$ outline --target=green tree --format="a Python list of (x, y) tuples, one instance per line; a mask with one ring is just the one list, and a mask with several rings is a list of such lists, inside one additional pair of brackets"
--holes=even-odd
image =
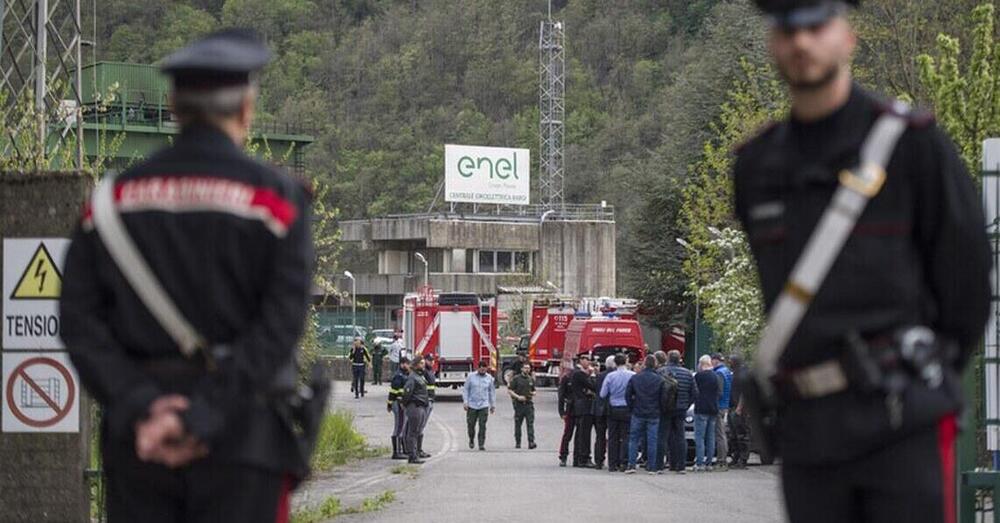
[(986, 137), (1000, 136), (1000, 52), (995, 29), (995, 9), (993, 3), (985, 3), (975, 8), (972, 13), (973, 24), (970, 35), (971, 55), (963, 58), (959, 38), (942, 34), (937, 37), (937, 55), (922, 54), (917, 59), (920, 66), (920, 80), (927, 88), (940, 124), (956, 143), (970, 173), (978, 180), (982, 142)]

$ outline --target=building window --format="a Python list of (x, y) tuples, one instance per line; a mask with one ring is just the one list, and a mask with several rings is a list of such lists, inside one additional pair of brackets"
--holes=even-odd
[(530, 260), (530, 253), (526, 252), (514, 252), (514, 265), (513, 272), (518, 273), (531, 273)]
[(496, 272), (513, 272), (513, 253), (508, 251), (498, 251), (496, 254)]
[(479, 273), (492, 273), (496, 272), (495, 255), (495, 251), (479, 251), (478, 258), (479, 256)]
[(497, 251), (479, 250), (477, 253), (478, 267), (475, 272), (482, 273), (509, 273), (530, 274), (532, 269), (532, 253), (523, 251)]

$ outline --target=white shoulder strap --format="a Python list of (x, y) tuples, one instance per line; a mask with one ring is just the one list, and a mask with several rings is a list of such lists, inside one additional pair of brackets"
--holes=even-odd
[(116, 177), (114, 173), (108, 173), (96, 189), (92, 198), (92, 212), (95, 229), (116, 264), (144, 305), (176, 343), (183, 354), (190, 358), (199, 350), (206, 347), (202, 337), (180, 312), (172, 300), (163, 288), (131, 238), (115, 206), (114, 197), (114, 182)]
[[(885, 168), (900, 137), (907, 126), (906, 118), (888, 111), (880, 116), (868, 134), (860, 152), (860, 167), (854, 172), (846, 170), (840, 173), (840, 184), (793, 269), (784, 289), (771, 309), (755, 358), (755, 373), (760, 386), (769, 387), (769, 379), (776, 374), (778, 361), (799, 325), (812, 300), (841, 251), (869, 200), (879, 192), (885, 180)], [(897, 111), (904, 114), (905, 110)]]

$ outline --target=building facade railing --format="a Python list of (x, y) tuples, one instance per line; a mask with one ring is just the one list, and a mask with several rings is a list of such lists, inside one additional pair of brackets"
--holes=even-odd
[(543, 218), (547, 221), (596, 221), (615, 222), (615, 206), (603, 204), (566, 204), (554, 207), (539, 205), (511, 206), (479, 205), (463, 204), (449, 209), (434, 212), (405, 214), (391, 214), (379, 217), (376, 219), (453, 219), (475, 221), (491, 221), (536, 222)]

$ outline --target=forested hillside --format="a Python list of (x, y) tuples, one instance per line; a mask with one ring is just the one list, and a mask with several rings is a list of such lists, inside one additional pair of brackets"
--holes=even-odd
[[(348, 218), (427, 210), (441, 177), (444, 142), (526, 147), (538, 154), (538, 27), (547, 7), (541, 0), (105, 0), (98, 4), (97, 51), (99, 59), (152, 62), (199, 34), (219, 26), (248, 25), (263, 33), (279, 57), (264, 75), (261, 118), (310, 126), (319, 138), (308, 154), (311, 174), (328, 179), (334, 204)], [(565, 0), (555, 3), (555, 16), (566, 23), (568, 85), (566, 153), (567, 201), (575, 202), (609, 201), (619, 209), (619, 289), (658, 308), (664, 323), (684, 315), (686, 280), (679, 267), (685, 252), (673, 239), (685, 234), (679, 215), (685, 183), (716, 133), (721, 107), (748, 66), (758, 67), (767, 78), (763, 24), (748, 0)], [(868, 85), (925, 101), (918, 79), (915, 55), (932, 50), (937, 32), (961, 33), (967, 26), (972, 0), (873, 0), (856, 16), (863, 43), (857, 61), (858, 76)]]

